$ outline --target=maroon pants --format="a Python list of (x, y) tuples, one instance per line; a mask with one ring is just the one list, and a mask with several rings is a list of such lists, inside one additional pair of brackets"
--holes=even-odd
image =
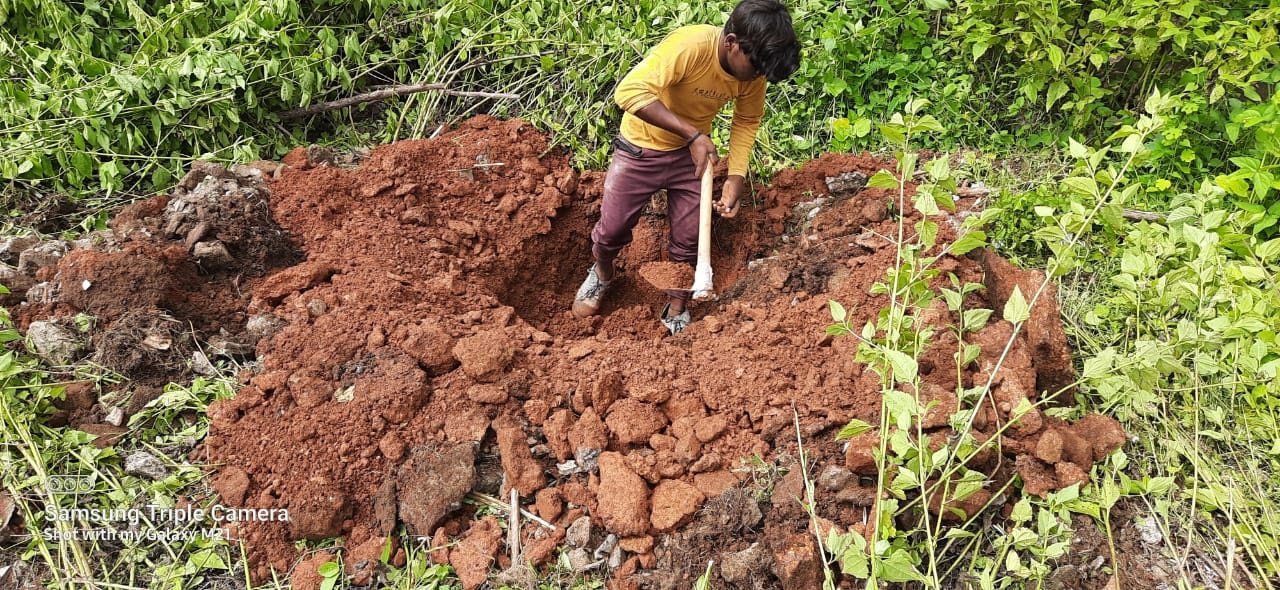
[[(696, 261), (699, 218), (700, 181), (687, 148), (670, 151), (661, 151), (637, 147), (620, 138), (614, 141), (615, 151), (605, 178), (600, 217), (592, 232), (593, 256), (601, 263), (613, 261), (624, 246), (632, 242), (632, 231), (653, 194), (662, 188), (667, 190), (667, 216), (670, 229), (668, 256), (670, 261), (693, 265)], [(686, 299), (690, 293), (686, 290), (666, 292), (671, 296)]]

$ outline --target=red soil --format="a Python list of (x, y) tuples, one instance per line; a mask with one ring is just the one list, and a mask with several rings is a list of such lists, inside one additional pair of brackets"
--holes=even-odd
[[(823, 202), (816, 215), (792, 216), (797, 204), (827, 193), (824, 178), (852, 170), (871, 175), (891, 164), (868, 156), (828, 155), (779, 174), (736, 219), (715, 219), (713, 257), (719, 300), (694, 304), (691, 327), (671, 338), (657, 320), (662, 293), (627, 269), (661, 258), (664, 224), (659, 208), (645, 214), (619, 264), (625, 269), (599, 316), (580, 320), (567, 310), (589, 261), (589, 231), (598, 211), (602, 174), (578, 171), (529, 124), (478, 117), (437, 138), (378, 147), (355, 169), (313, 164), (303, 150), (270, 185), (270, 220), (252, 219), (257, 232), (220, 232), (245, 247), (211, 268), (188, 256), (195, 227), (164, 232), (165, 199), (135, 206), (116, 220), (117, 228), (133, 228), (120, 249), (71, 255), (44, 274), (77, 298), (27, 308), (26, 320), (74, 309), (92, 310), (110, 322), (128, 309), (155, 306), (192, 323), (203, 338), (220, 330), (255, 346), (261, 368), (245, 375), (238, 396), (212, 405), (210, 433), (197, 457), (220, 467), (211, 482), (226, 503), (289, 509), (291, 523), (244, 523), (233, 531), (248, 544), (255, 580), (291, 570), (299, 556), (294, 540), (343, 536), (347, 547), (368, 545), (404, 524), (411, 536), (462, 539), (454, 564), (470, 588), (503, 552), (496, 523), (469, 524), (474, 507), (456, 508), (463, 493), (473, 488), (505, 499), (509, 486), (560, 528), (553, 536), (526, 522), (524, 551), (550, 554), (569, 524), (582, 515), (624, 539), (626, 561), (614, 575), (620, 588), (626, 573), (656, 569), (671, 580), (699, 575), (708, 555), (745, 549), (758, 539), (771, 549), (782, 587), (803, 587), (812, 567), (806, 516), (786, 496), (800, 470), (779, 482), (765, 514), (722, 492), (749, 479), (752, 456), (769, 466), (796, 458), (796, 418), (815, 475), (829, 465), (853, 471), (851, 482), (819, 490), (819, 515), (839, 527), (859, 526), (869, 497), (856, 476), (875, 473), (869, 450), (874, 433), (840, 444), (833, 437), (853, 417), (878, 425), (881, 396), (878, 376), (854, 359), (856, 339), (827, 337), (829, 299), (841, 302), (859, 328), (889, 303), (870, 289), (895, 262), (896, 221), (885, 210), (893, 196), (877, 188)], [(1091, 464), (1125, 440), (1116, 422), (1097, 415), (1069, 425), (1034, 408), (1000, 436), (1001, 451), (974, 462), (997, 487), (1021, 474), (1028, 493), (1038, 494), (1083, 480)], [(1008, 351), (974, 427), (984, 439), (1006, 423), (1017, 404), (1075, 381), (1051, 289)], [(1027, 294), (1040, 276), (985, 255), (940, 258), (935, 286), (949, 286), (947, 274), (991, 287), (969, 296), (965, 306), (999, 310), (1015, 283)], [(951, 433), (946, 417), (956, 409), (955, 335), (941, 328), (920, 361), (923, 395), (940, 403), (923, 418), (932, 437)], [(959, 373), (964, 388), (987, 382), (1013, 328), (996, 318), (968, 340), (983, 347), (977, 362)], [(218, 228), (258, 210), (226, 206), (202, 213)], [(555, 464), (571, 460), (597, 472), (562, 475)], [(281, 327), (260, 335), (244, 327), (254, 317)], [(937, 325), (956, 321), (944, 307), (931, 310)], [(700, 506), (727, 508), (705, 518), (694, 519)], [(942, 222), (942, 244), (954, 238), (950, 224)], [(84, 279), (102, 288), (72, 289)]]
[(664, 290), (671, 289), (688, 290), (694, 283), (694, 268), (686, 264), (670, 262), (647, 262), (640, 265), (639, 275), (653, 287)]

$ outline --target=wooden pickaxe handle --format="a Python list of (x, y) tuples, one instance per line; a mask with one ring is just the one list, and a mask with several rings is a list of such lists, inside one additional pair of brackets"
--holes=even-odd
[(711, 225), (713, 208), (712, 201), (713, 183), (712, 166), (709, 158), (701, 179), (697, 260), (695, 270), (694, 284), (692, 288), (693, 296), (698, 299), (709, 297), (713, 290), (713, 280), (711, 262)]

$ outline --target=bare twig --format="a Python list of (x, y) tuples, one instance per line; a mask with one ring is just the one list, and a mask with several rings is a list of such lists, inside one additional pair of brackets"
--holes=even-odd
[(960, 197), (964, 198), (971, 197), (980, 197), (990, 195), (990, 189), (985, 187), (969, 187), (960, 187), (956, 189), (955, 194)]
[(510, 490), (510, 514), (508, 526), (508, 544), (510, 551), (511, 561), (512, 565), (519, 564), (521, 551), (520, 542), (521, 542), (519, 513), (520, 513), (519, 493), (513, 486)]
[(521, 97), (517, 94), (461, 91), (447, 89), (445, 84), (433, 83), (398, 85), (367, 93), (278, 113), (277, 117), (282, 121), (302, 118), (363, 103), (379, 101), (394, 97), (428, 91), (438, 91), (442, 93), (457, 96), (492, 98), (501, 98), (517, 100)]
[[(502, 510), (509, 508), (509, 504), (495, 497), (478, 492), (472, 491), (467, 494), (467, 497), (474, 500), (488, 505), (496, 509)], [(555, 531), (557, 527), (527, 510), (520, 508), (519, 513), (528, 519), (541, 525), (550, 530)]]

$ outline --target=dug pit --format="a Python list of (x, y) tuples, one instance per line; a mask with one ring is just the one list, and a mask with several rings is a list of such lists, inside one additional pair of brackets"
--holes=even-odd
[[(257, 356), (257, 370), (245, 373), (236, 397), (212, 404), (209, 436), (192, 457), (216, 466), (211, 485), (235, 507), (289, 510), (290, 522), (244, 522), (228, 526), (235, 537), (246, 541), (255, 581), (294, 571), (295, 581), (318, 580), (297, 540), (342, 537), (344, 548), (381, 547), (385, 537), (443, 547), (432, 558), (451, 562), (469, 589), (509, 565), (501, 531), (491, 519), (474, 520), (470, 491), (506, 499), (511, 488), (553, 529), (525, 522), (522, 555), (539, 567), (563, 544), (572, 559), (603, 560), (615, 587), (686, 587), (705, 568), (707, 557), (723, 564), (716, 586), (807, 588), (817, 570), (808, 520), (796, 499), (798, 427), (814, 474), (824, 474), (817, 491), (820, 517), (845, 530), (858, 524), (873, 500), (863, 484), (875, 469), (870, 461), (874, 432), (837, 444), (835, 434), (853, 418), (879, 424), (881, 393), (878, 376), (854, 359), (856, 340), (826, 336), (829, 300), (841, 302), (859, 327), (889, 303), (871, 287), (895, 264), (896, 220), (885, 214), (891, 196), (880, 189), (828, 195), (826, 179), (857, 171), (868, 177), (891, 163), (865, 156), (827, 155), (755, 187), (754, 204), (734, 219), (716, 219), (713, 261), (721, 298), (693, 306), (693, 324), (672, 338), (657, 320), (662, 292), (636, 275), (665, 245), (662, 207), (647, 210), (622, 258), (619, 282), (599, 316), (580, 320), (568, 312), (573, 295), (589, 263), (589, 232), (598, 213), (602, 174), (577, 172), (547, 138), (523, 121), (477, 117), (440, 136), (375, 148), (357, 167), (337, 167), (299, 150), (258, 176), (205, 171), (212, 205), (189, 210), (176, 223), (169, 204), (183, 195), (133, 207), (101, 245), (87, 245), (51, 262), (31, 280), (48, 284), (20, 315), (27, 322), (94, 310), (100, 316), (98, 330), (126, 320), (104, 298), (124, 288), (112, 271), (123, 263), (157, 276), (139, 303), (191, 324), (203, 343), (220, 337), (226, 355)], [(1031, 409), (1000, 437), (1002, 455), (993, 453), (973, 467), (986, 471), (992, 490), (1020, 475), (1027, 493), (1042, 494), (1084, 480), (1091, 464), (1125, 440), (1115, 421), (1094, 414), (1072, 425)], [(991, 394), (996, 404), (979, 412), (974, 429), (990, 437), (1022, 403), (1075, 379), (1051, 291), (1006, 354)], [(951, 434), (946, 415), (956, 408), (955, 387), (980, 385), (989, 379), (1014, 327), (996, 318), (971, 337), (982, 353), (973, 364), (956, 371), (956, 342), (945, 329), (921, 356), (922, 394), (939, 404), (924, 419), (929, 436)], [(988, 254), (940, 258), (935, 288), (949, 275), (990, 286), (966, 299), (966, 308), (1001, 309), (1013, 286), (1038, 283), (1038, 277)], [(741, 491), (765, 481), (775, 492), (765, 503)], [(256, 231), (222, 231), (227, 236), (222, 250), (208, 245), (222, 228), (238, 228), (248, 219)], [(142, 335), (170, 324), (134, 320), (128, 333)], [(707, 518), (706, 506), (732, 507), (732, 518)], [(946, 308), (930, 310), (938, 325), (957, 321)], [(251, 195), (224, 183), (226, 179), (262, 189)], [(218, 206), (219, 199), (242, 199), (251, 206)], [(940, 242), (955, 238), (945, 222)], [(165, 366), (153, 351), (147, 366)]]

